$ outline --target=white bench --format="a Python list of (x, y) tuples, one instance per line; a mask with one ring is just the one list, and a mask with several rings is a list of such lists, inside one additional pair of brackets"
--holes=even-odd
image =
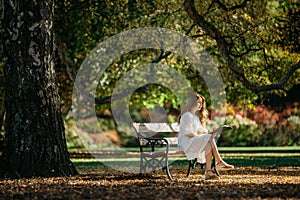
[[(177, 123), (133, 123), (133, 126), (136, 131), (139, 142), (140, 150), (140, 174), (141, 174), (147, 171), (149, 167), (151, 171), (155, 172), (157, 168), (162, 168), (166, 173), (169, 179), (172, 180), (171, 174), (169, 170), (169, 156), (185, 156), (184, 152), (178, 150), (178, 142), (179, 124)], [(211, 134), (217, 132), (216, 141), (218, 141), (221, 132), (224, 132), (233, 128), (230, 126), (224, 125), (215, 130), (209, 133)], [(189, 160), (188, 164), (187, 176), (189, 176), (192, 168), (193, 170), (197, 163), (197, 159)], [(212, 167), (215, 171), (218, 176), (220, 176), (215, 166), (215, 162), (213, 159)], [(200, 163), (202, 170), (206, 163)]]

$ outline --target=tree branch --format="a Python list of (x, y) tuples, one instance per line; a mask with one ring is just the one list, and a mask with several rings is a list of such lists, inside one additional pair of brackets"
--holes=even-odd
[(57, 34), (55, 34), (56, 47), (60, 60), (65, 64), (67, 71), (68, 74), (71, 81), (74, 82), (75, 80), (76, 74), (73, 69), (73, 65), (70, 58), (67, 55), (65, 51), (65, 48), (63, 42), (57, 36)]
[[(104, 104), (110, 103), (111, 101), (112, 96), (108, 96), (106, 97), (101, 97), (95, 98), (95, 103), (99, 105)], [(163, 59), (167, 58), (172, 52), (171, 51), (167, 52), (164, 52), (162, 49), (163, 49), (162, 47), (161, 51), (160, 55), (155, 59), (151, 62), (154, 64), (154, 63), (158, 63)], [(129, 91), (131, 91), (130, 87), (129, 89), (123, 91), (119, 94), (115, 95), (114, 99), (115, 98), (117, 98), (118, 99), (126, 97), (129, 93)], [(141, 93), (148, 93), (149, 91), (149, 84), (146, 85), (142, 87), (137, 90), (136, 91), (136, 92)], [(197, 24), (192, 24), (190, 28), (187, 30), (186, 35), (190, 34), (190, 33), (192, 30), (196, 25)], [(153, 66), (152, 64), (151, 67)], [(175, 48), (176, 50), (176, 47)]]
[(282, 78), (277, 84), (271, 84), (267, 85), (259, 86), (256, 87), (256, 92), (268, 91), (282, 89), (280, 90), (284, 90), (284, 87), (285, 85), (296, 70), (300, 69), (300, 60), (298, 63), (294, 64)]
[(245, 0), (240, 4), (238, 4), (229, 8), (219, 0), (214, 0), (214, 2), (218, 5), (219, 5), (220, 8), (225, 11), (230, 11), (238, 9), (244, 8), (250, 0)]
[[(262, 85), (260, 86), (252, 82), (247, 79), (244, 73), (244, 69), (236, 64), (236, 63), (232, 57), (232, 53), (229, 49), (231, 48), (227, 41), (225, 40), (225, 36), (212, 24), (205, 20), (204, 16), (200, 15), (195, 8), (194, 0), (184, 0), (184, 6), (186, 11), (191, 19), (197, 24), (212, 38), (216, 41), (218, 49), (230, 70), (232, 71), (238, 81), (239, 80), (246, 88), (255, 92), (259, 92), (275, 90), (284, 90), (284, 86), (295, 71), (300, 68), (299, 62), (290, 68), (286, 75), (276, 84)], [(241, 4), (228, 8), (218, 0), (214, 0), (222, 9), (226, 11), (244, 7), (247, 4), (248, 0), (244, 0)], [(250, 49), (253, 50), (255, 49)]]
[(244, 74), (244, 70), (240, 67), (234, 64), (233, 60), (230, 57), (230, 53), (227, 47), (228, 46), (229, 46), (223, 35), (210, 23), (205, 20), (204, 16), (200, 15), (195, 8), (194, 4), (194, 0), (185, 0), (184, 5), (185, 9), (188, 14), (189, 17), (197, 24), (207, 32), (208, 36), (212, 37), (217, 43), (219, 50), (223, 57), (227, 62), (228, 65), (235, 74), (239, 75), (239, 76)]

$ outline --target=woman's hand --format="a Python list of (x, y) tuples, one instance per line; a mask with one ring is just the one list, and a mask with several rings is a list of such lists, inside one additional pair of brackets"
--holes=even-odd
[(197, 133), (198, 135), (203, 134), (208, 134), (208, 131), (197, 131)]
[(197, 133), (198, 135), (203, 134), (207, 134), (208, 132), (208, 130), (201, 125), (200, 125), (197, 130)]
[(187, 136), (187, 137), (191, 138), (195, 137), (195, 134), (191, 133), (186, 134)]

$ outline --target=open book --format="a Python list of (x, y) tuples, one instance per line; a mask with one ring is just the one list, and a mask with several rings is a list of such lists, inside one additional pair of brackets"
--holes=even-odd
[(215, 137), (222, 132), (224, 132), (232, 129), (234, 127), (227, 125), (223, 125), (214, 130), (208, 133), (211, 134), (212, 134), (213, 137)]

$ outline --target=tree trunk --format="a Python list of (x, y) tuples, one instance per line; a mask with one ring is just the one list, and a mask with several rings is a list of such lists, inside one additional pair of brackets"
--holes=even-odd
[(55, 84), (54, 60), (54, 38), (53, 25), (54, 5), (53, 0), (3, 0), (3, 52), (5, 60), (4, 70), (6, 82), (6, 96), (5, 100), (6, 116), (6, 125), (5, 146), (0, 161), (0, 176), (15, 178), (38, 176), (46, 177), (75, 175), (77, 172), (71, 161), (67, 150), (63, 122), (60, 109), (58, 90)]

